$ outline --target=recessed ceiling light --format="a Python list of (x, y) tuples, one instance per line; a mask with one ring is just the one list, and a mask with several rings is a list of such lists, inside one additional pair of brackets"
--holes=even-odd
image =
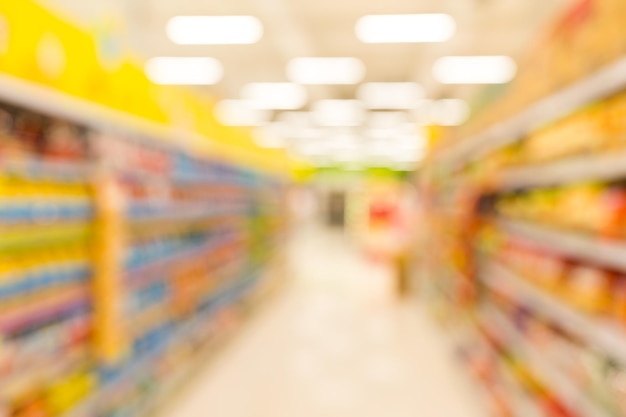
[(301, 108), (306, 104), (307, 98), (307, 93), (306, 88), (298, 84), (290, 83), (252, 83), (243, 87), (241, 94), (242, 98), (249, 101), (251, 106), (259, 109), (282, 110), (293, 110)]
[(456, 24), (453, 18), (446, 14), (399, 14), (397, 15), (371, 15), (360, 18), (356, 26), (356, 35), (362, 42), (369, 43), (431, 43), (444, 42), (450, 39), (454, 34), (456, 30)]
[(223, 68), (220, 62), (213, 58), (205, 57), (158, 57), (148, 60), (145, 66), (145, 72), (148, 78), (155, 84), (170, 85), (209, 85), (218, 83), (221, 79), (223, 75)]
[(250, 16), (177, 16), (170, 19), (167, 25), (166, 30), (169, 37), (174, 43), (185, 45), (223, 45), (246, 44), (253, 44), (259, 41), (263, 34), (263, 27), (260, 21), (256, 17)]
[(331, 58), (312, 58), (296, 58), (290, 61), (287, 68), (287, 74), (289, 79), (293, 82), (301, 84), (314, 85), (330, 85), (357, 84), (365, 77), (365, 68), (362, 62), (358, 59), (349, 57)]
[(516, 74), (517, 68), (515, 61), (511, 58), (507, 56), (449, 56), (438, 59), (433, 68), (433, 73), (436, 80), (444, 84), (503, 84), (512, 80)]
[(361, 125), (365, 118), (365, 111), (362, 103), (357, 100), (340, 100), (331, 99), (327, 100), (320, 100), (313, 105), (312, 114), (313, 118), (318, 125), (330, 127), (352, 127)]
[(218, 103), (215, 110), (216, 116), (219, 122), (228, 126), (260, 126), (268, 122), (271, 116), (271, 112), (264, 110), (252, 108), (246, 100), (234, 100), (223, 100)]
[(367, 83), (360, 86), (357, 92), (357, 96), (369, 109), (386, 109), (393, 110), (410, 109), (415, 108), (418, 101), (424, 97), (424, 90), (419, 84), (410, 82), (397, 82), (395, 83)]

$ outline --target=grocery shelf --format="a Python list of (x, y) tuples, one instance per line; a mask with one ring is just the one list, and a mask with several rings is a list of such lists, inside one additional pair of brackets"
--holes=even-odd
[(601, 99), (619, 91), (626, 86), (626, 57), (600, 70), (588, 77), (538, 101), (517, 115), (498, 124), (477, 135), (465, 139), (442, 154), (445, 163), (449, 163), (458, 168), (466, 164), (477, 160), (491, 151), (515, 142), (534, 129), (546, 124), (566, 115), (587, 104)]
[(21, 158), (19, 159), (0, 159), (0, 168), (3, 172), (16, 175), (27, 178), (51, 178), (60, 179), (67, 182), (86, 183), (89, 176), (94, 170), (94, 165), (80, 162), (60, 161), (46, 161), (41, 159), (31, 158)]
[(511, 371), (507, 365), (501, 360), (497, 367), (504, 377), (507, 385), (509, 386), (509, 391), (511, 394), (510, 398), (514, 405), (514, 415), (520, 417), (541, 417), (544, 415), (535, 402), (534, 404), (529, 396), (523, 391), (519, 385), (518, 379)]
[(584, 392), (571, 381), (568, 377), (545, 358), (541, 352), (529, 345), (502, 313), (492, 306), (484, 305), (482, 309), (482, 314), (486, 321), (495, 327), (500, 335), (505, 335), (507, 347), (512, 348), (514, 353), (518, 354), (529, 367), (533, 374), (560, 399), (567, 408), (574, 410), (587, 417), (609, 417), (610, 414), (592, 401), (588, 399)]
[[(220, 309), (230, 305), (246, 296), (248, 292), (254, 288), (256, 283), (256, 277), (252, 275), (239, 281), (226, 285), (215, 293), (210, 299), (207, 310), (198, 315), (178, 329), (172, 335), (157, 346), (150, 352), (144, 355), (127, 367), (119, 375), (89, 396), (85, 398), (77, 405), (62, 415), (62, 417), (83, 417), (87, 415), (92, 415), (94, 410), (100, 402), (106, 401), (107, 396), (113, 392), (117, 386), (121, 386), (130, 379), (140, 377), (146, 370), (151, 368), (160, 358), (164, 354), (177, 343), (188, 340), (210, 321)], [(166, 395), (171, 393), (165, 388), (171, 388), (178, 378), (169, 379), (163, 382), (163, 387), (158, 394)], [(184, 367), (191, 366), (192, 369), (199, 364), (195, 361), (189, 361)], [(206, 343), (212, 342), (211, 337)]]
[[(7, 353), (0, 358), (0, 409), (10, 414), (21, 412), (11, 397), (19, 394), (20, 401), (47, 402), (38, 398), (49, 390), (60, 386), (66, 401), (63, 407), (69, 416), (106, 415), (108, 410), (116, 410), (116, 415), (134, 416), (156, 400), (150, 393), (144, 396), (143, 380), (158, 379), (161, 390), (156, 396), (166, 395), (183, 375), (178, 371), (197, 366), (196, 358), (180, 358), (181, 363), (171, 364), (178, 347), (194, 348), (211, 336), (212, 319), (220, 309), (235, 307), (248, 290), (256, 287), (256, 269), (268, 259), (280, 230), (285, 226), (281, 214), (284, 181), (248, 166), (238, 166), (231, 161), (236, 155), (207, 154), (207, 138), (148, 121), (55, 91), (45, 86), (0, 74), (0, 99), (3, 113), (13, 120), (6, 155), (0, 157), (0, 171), (5, 200), (0, 208), (0, 223), (4, 226), (0, 247), (9, 261), (5, 273), (10, 279), (0, 287), (0, 337)], [(75, 341), (79, 348), (93, 346), (93, 357), (77, 370), (63, 365), (62, 360), (68, 353), (66, 334), (74, 334), (74, 323), (64, 318), (76, 316), (81, 339)], [(59, 362), (45, 370), (25, 366), (40, 354), (24, 340), (36, 347), (41, 337), (48, 350), (58, 352)], [(65, 145), (54, 141), (48, 130), (59, 122), (72, 128)], [(94, 382), (79, 395), (73, 386), (73, 376)], [(27, 129), (14, 127), (21, 118), (37, 121)], [(174, 371), (161, 376), (161, 368), (176, 367)], [(129, 397), (119, 397), (120, 389)]]
[[(509, 364), (507, 364), (501, 354), (496, 350), (495, 346), (488, 344), (490, 351), (497, 359), (497, 368), (504, 380), (502, 382), (509, 394), (508, 398), (511, 402), (513, 415), (519, 417), (539, 417), (544, 415), (535, 402), (528, 396), (520, 382), (520, 377), (514, 374)], [(478, 316), (483, 315), (482, 321), (487, 322), (491, 322), (491, 316), (485, 317), (479, 309)]]
[[(498, 368), (505, 380), (505, 386), (501, 387), (506, 389), (507, 393), (507, 400), (511, 401), (513, 406), (513, 416), (518, 417), (539, 417), (543, 415), (531, 401), (524, 394), (516, 384), (515, 377), (503, 363), (499, 361)], [(456, 355), (459, 348), (473, 345), (476, 340), (483, 340), (478, 331), (475, 317), (462, 316), (459, 325), (440, 336), (444, 338), (452, 356)], [(486, 382), (478, 378), (470, 372), (466, 372), (463, 379), (468, 385), (468, 389), (476, 395), (480, 408), (483, 409), (485, 414), (488, 414), (490, 399), (493, 395), (492, 389), (484, 384)]]
[(39, 300), (36, 302), (26, 303), (18, 306), (11, 310), (2, 312), (0, 323), (0, 331), (5, 332), (24, 327), (28, 324), (67, 312), (83, 308), (87, 308), (90, 304), (90, 291), (87, 285), (71, 285), (70, 288), (63, 288), (56, 291), (54, 295), (45, 300)]
[(489, 287), (499, 292), (503, 292), (523, 301), (527, 305), (589, 346), (597, 349), (626, 365), (626, 332), (622, 329), (609, 323), (582, 313), (566, 305), (557, 299), (527, 283), (511, 271), (500, 265), (493, 263), (486, 268), (480, 279)]
[(584, 181), (611, 181), (626, 178), (626, 152), (620, 152), (607, 154), (578, 156), (559, 161), (532, 166), (508, 169), (500, 177), (500, 189), (506, 190), (535, 187), (545, 187)]
[[(46, 86), (27, 81), (4, 73), (0, 73), (0, 99), (47, 115), (87, 126), (104, 132), (126, 134), (129, 140), (144, 144), (155, 144), (155, 138), (160, 147), (170, 149), (179, 149), (188, 147), (192, 143), (197, 140), (196, 135), (189, 133), (182, 133), (173, 129), (117, 110), (111, 109), (77, 97), (73, 97)], [(172, 137), (176, 138), (174, 146), (171, 142)]]
[(594, 236), (586, 236), (580, 233), (559, 230), (523, 221), (508, 220), (500, 219), (498, 223), (502, 230), (508, 233), (528, 239), (537, 245), (551, 251), (610, 268), (626, 271), (626, 243), (619, 241), (604, 239)]
[(0, 384), (0, 398), (10, 401), (31, 390), (38, 387), (41, 382), (62, 376), (67, 373), (69, 369), (77, 368), (81, 364), (87, 362), (87, 353), (79, 351), (72, 352), (65, 357), (59, 360), (53, 361), (44, 367), (38, 367), (29, 372), (24, 372), (9, 381)]
[(128, 216), (132, 221), (140, 222), (163, 221), (174, 221), (187, 222), (222, 217), (232, 217), (242, 212), (241, 207), (216, 207), (210, 204), (195, 204), (185, 205), (181, 204), (168, 206), (153, 204), (140, 205), (138, 204), (130, 207), (130, 212)]
[(234, 240), (217, 237), (208, 239), (208, 241), (196, 247), (188, 248), (170, 255), (137, 267), (127, 270), (125, 274), (129, 285), (134, 285), (148, 278), (153, 274), (160, 274), (164, 271), (168, 270), (177, 265), (183, 264), (192, 260), (196, 257), (204, 255), (209, 251), (218, 248), (218, 247), (232, 242)]

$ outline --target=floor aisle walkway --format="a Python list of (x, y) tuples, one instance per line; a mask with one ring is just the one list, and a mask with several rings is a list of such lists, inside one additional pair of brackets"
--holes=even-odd
[(389, 284), (391, 272), (387, 266), (369, 261), (339, 233), (314, 229), (301, 232), (291, 249), (291, 260), (294, 270), (294, 281), (291, 288), (250, 323), (234, 341), (176, 400), (166, 417), (482, 417), (464, 379), (457, 373), (437, 330), (420, 312), (414, 303), (394, 303)]

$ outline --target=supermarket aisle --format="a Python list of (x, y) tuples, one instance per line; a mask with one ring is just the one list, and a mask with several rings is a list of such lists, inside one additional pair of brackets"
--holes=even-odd
[(203, 417), (209, 415), (220, 417), (390, 417), (430, 416), (445, 417), (474, 417), (480, 414), (464, 380), (457, 374), (436, 331), (413, 304), (398, 305), (393, 300), (388, 283), (391, 272), (387, 266), (369, 262), (339, 234), (310, 228), (301, 232), (291, 249), (291, 258), (296, 271), (292, 288), (251, 323), (224, 353), (219, 356), (163, 414), (167, 417)]

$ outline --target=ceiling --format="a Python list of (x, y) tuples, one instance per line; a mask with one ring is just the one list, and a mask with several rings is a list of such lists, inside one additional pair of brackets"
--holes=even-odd
[[(436, 58), (447, 55), (502, 55), (519, 56), (549, 23), (571, 0), (317, 0), (107, 0), (41, 0), (70, 14), (85, 24), (91, 24), (106, 12), (116, 12), (125, 23), (129, 42), (136, 51), (146, 58), (157, 56), (209, 56), (219, 59), (225, 67), (224, 79), (217, 85), (203, 88), (219, 98), (238, 98), (241, 87), (250, 82), (287, 81), (285, 71), (286, 64), (291, 58), (306, 56), (332, 57), (347, 56), (360, 58), (366, 65), (366, 81), (386, 82), (415, 81), (423, 85), (429, 98), (468, 98), (477, 87), (441, 85), (434, 81), (430, 71)], [(431, 13), (440, 12), (452, 14), (457, 23), (457, 34), (448, 42), (437, 44), (364, 44), (355, 37), (355, 24), (362, 15), (376, 14)], [(177, 15), (254, 15), (264, 23), (264, 36), (259, 43), (252, 45), (211, 46), (177, 46), (166, 37), (165, 27), (168, 19)], [(310, 102), (324, 98), (354, 98), (356, 86), (310, 86), (309, 90)]]
[[(104, 10), (113, 10), (121, 14), (127, 28), (129, 40), (138, 53), (146, 57), (159, 56), (212, 56), (223, 62), (225, 69), (225, 76), (221, 83), (207, 88), (216, 96), (226, 98), (237, 98), (242, 85), (256, 81), (286, 81), (285, 65), (292, 58), (302, 56), (353, 56), (362, 60), (367, 67), (366, 81), (416, 81), (424, 85), (431, 97), (464, 95), (469, 88), (454, 88), (439, 85), (433, 81), (430, 70), (435, 59), (444, 55), (518, 55), (530, 44), (537, 34), (570, 0), (392, 0), (378, 1), (344, 0), (231, 0), (227, 1), (205, 0), (87, 0), (42, 0), (88, 24), (101, 16)], [(364, 44), (355, 37), (354, 27), (359, 17), (369, 14), (424, 13), (441, 12), (452, 14), (457, 22), (457, 33), (451, 41), (441, 44)], [(256, 45), (206, 46), (183, 46), (174, 44), (166, 37), (165, 26), (169, 18), (176, 15), (242, 15), (256, 15), (264, 24), (264, 38)], [(353, 98), (355, 88), (351, 86), (309, 87), (313, 98)]]

